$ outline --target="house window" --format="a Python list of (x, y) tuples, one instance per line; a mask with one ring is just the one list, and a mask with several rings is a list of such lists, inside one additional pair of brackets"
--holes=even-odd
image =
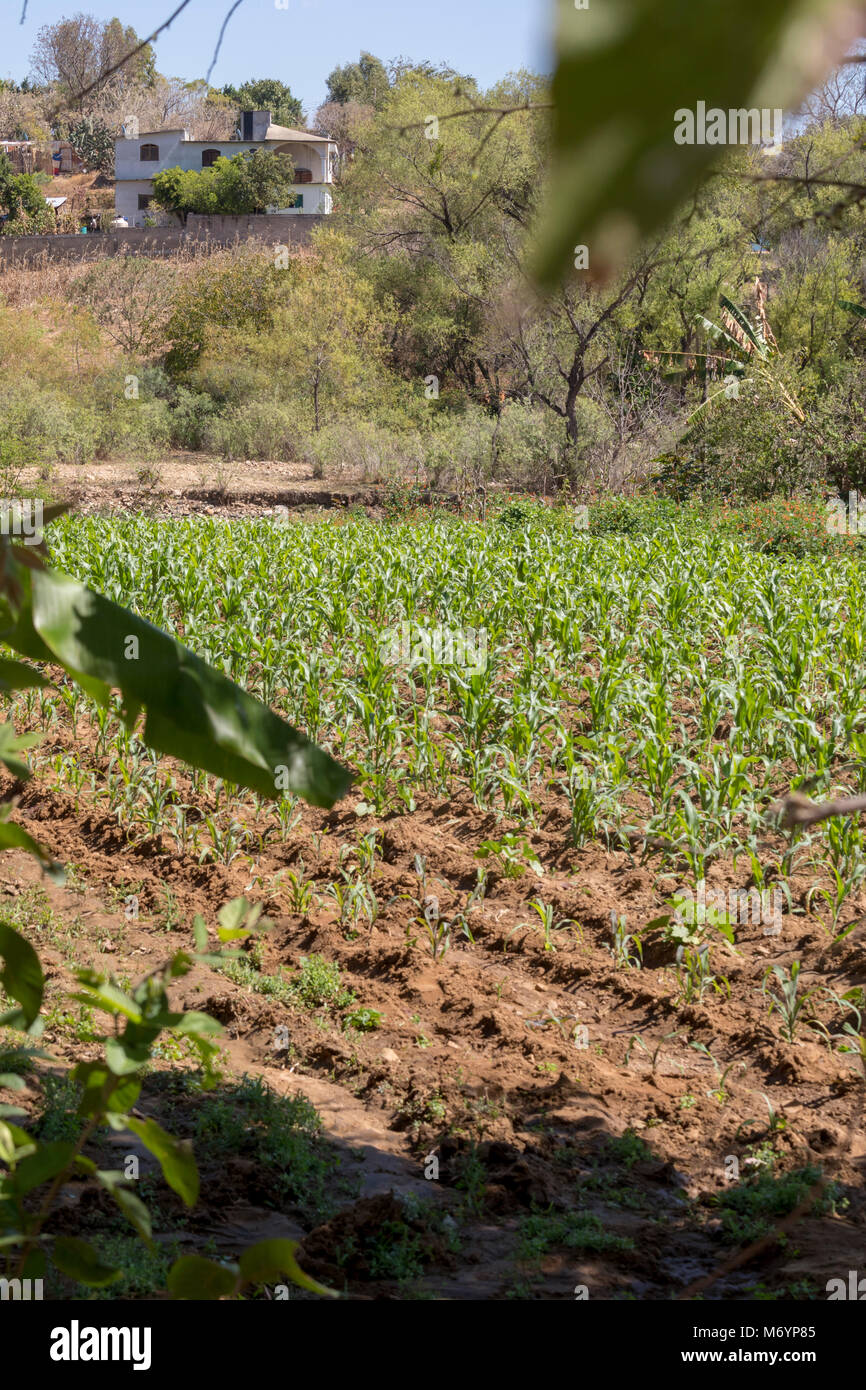
[(138, 210), (141, 211), (146, 210), (151, 205), (152, 199), (152, 195), (148, 194), (138, 194)]
[(298, 184), (312, 183), (312, 171), (306, 168), (296, 168), (294, 172), (294, 182)]
[(155, 162), (159, 160), (159, 149), (157, 145), (148, 143), (142, 145), (140, 149), (140, 158), (141, 162)]
[(218, 149), (207, 149), (202, 152), (201, 162), (202, 168), (207, 168), (212, 167), (221, 156), (221, 151)]

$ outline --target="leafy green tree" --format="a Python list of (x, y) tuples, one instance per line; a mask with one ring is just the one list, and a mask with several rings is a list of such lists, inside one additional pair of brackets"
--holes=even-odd
[(157, 173), (153, 180), (154, 200), (162, 208), (177, 215), (184, 221), (190, 213), (206, 215), (240, 215), (263, 213), (270, 207), (286, 207), (293, 197), (294, 166), (290, 157), (267, 150), (256, 150), (250, 153), (242, 152), (230, 158), (220, 157), (210, 169), (185, 171), (176, 166)]
[(12, 164), (5, 152), (0, 151), (0, 208), (7, 216), (0, 226), (0, 232), (9, 235), (19, 235), (53, 230), (55, 223), (54, 213), (47, 204), (36, 176), (15, 173)]
[(300, 100), (293, 96), (289, 87), (278, 79), (259, 79), (249, 81), (238, 87), (227, 85), (222, 88), (222, 94), (236, 104), (239, 110), (271, 110), (272, 123), (293, 128), (302, 128), (304, 119), (304, 112)]
[(362, 52), (357, 62), (335, 67), (326, 80), (329, 101), (343, 104), (354, 102), (380, 109), (386, 100), (390, 87), (388, 73), (382, 61), (370, 53)]
[(377, 303), (373, 288), (352, 265), (351, 244), (338, 234), (329, 231), (317, 237), (315, 252), (294, 257), (271, 278), (269, 311), (266, 325), (247, 323), (233, 331), (225, 328), (223, 321), (209, 325), (204, 368), (216, 364), (235, 375), (242, 372), (257, 397), (295, 400), (315, 433), (339, 414), (365, 409), (387, 392), (384, 369), (388, 327), (387, 310)]

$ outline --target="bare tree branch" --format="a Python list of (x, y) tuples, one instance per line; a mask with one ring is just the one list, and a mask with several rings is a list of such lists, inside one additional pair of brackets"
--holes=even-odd
[[(128, 62), (157, 38), (159, 34), (165, 31), (188, 5), (191, 0), (181, 0), (181, 2), (167, 20), (157, 27), (150, 36), (143, 40), (120, 60), (80, 91), (72, 96), (68, 104), (72, 105), (80, 103), (89, 93), (106, 82), (108, 78), (125, 66)], [(61, 108), (57, 107), (50, 115), (56, 115)]]
[(234, 0), (234, 1), (224, 19), (211, 62), (206, 75), (205, 81), (209, 83), (210, 77), (218, 58), (225, 32), (231, 17), (243, 2), (243, 0)]
[(835, 799), (822, 803), (815, 803), (795, 793), (791, 793), (780, 802), (770, 807), (768, 814), (778, 819), (781, 826), (788, 828), (813, 825), (837, 816), (848, 816), (866, 810), (866, 795)]
[[(95, 89), (104, 85), (108, 79), (125, 66), (138, 54), (150, 44), (155, 41), (160, 34), (166, 31), (188, 5), (191, 0), (182, 0), (169, 17), (118, 62), (102, 73), (92, 82), (52, 110), (48, 116), (49, 121), (58, 115), (62, 109), (77, 105)], [(223, 21), (205, 81), (209, 82), (210, 77), (218, 58), (223, 38), (229, 21), (244, 0), (234, 0)], [(24, 0), (24, 8), (21, 21), (23, 23), (28, 1)]]

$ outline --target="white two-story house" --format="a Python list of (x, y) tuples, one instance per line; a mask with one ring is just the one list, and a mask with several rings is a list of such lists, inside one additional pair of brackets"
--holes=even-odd
[(115, 141), (116, 214), (132, 226), (144, 226), (153, 193), (152, 179), (155, 173), (175, 167), (185, 170), (198, 170), (212, 166), (221, 155), (230, 158), (240, 153), (263, 148), (291, 155), (295, 169), (294, 197), (290, 207), (271, 210), (282, 213), (330, 213), (332, 209), (331, 185), (337, 153), (337, 144), (325, 137), (272, 124), (270, 111), (243, 111), (236, 136), (228, 140), (195, 141), (185, 129), (164, 129), (140, 134), (126, 126), (123, 136)]

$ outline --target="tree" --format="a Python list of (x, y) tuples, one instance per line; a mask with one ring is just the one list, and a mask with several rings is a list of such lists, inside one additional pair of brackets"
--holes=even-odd
[[(115, 18), (103, 23), (91, 15), (79, 13), (39, 29), (31, 58), (31, 69), (37, 79), (48, 84), (57, 84), (64, 96), (75, 96), (93, 84), (103, 85), (112, 69), (136, 49), (140, 41), (134, 29), (123, 25)], [(137, 84), (152, 82), (155, 77), (153, 50), (148, 45), (121, 67), (116, 75), (117, 82), (127, 89)]]
[(372, 106), (376, 109), (381, 108), (389, 92), (390, 84), (387, 70), (381, 61), (370, 53), (361, 52), (358, 62), (335, 67), (326, 80), (329, 101), (344, 104), (351, 102)]
[(37, 179), (31, 175), (15, 173), (12, 164), (5, 152), (0, 151), (0, 207), (7, 215), (0, 229), (6, 235), (17, 235), (50, 231), (54, 226), (54, 213), (46, 202)]
[(13, 83), (0, 81), (0, 140), (22, 140), (34, 138), (46, 138), (49, 132), (39, 113), (39, 103), (31, 96), (22, 92)]
[(312, 128), (316, 133), (326, 136), (335, 142), (338, 148), (338, 161), (340, 165), (353, 156), (362, 132), (374, 115), (373, 105), (366, 105), (352, 100), (344, 103), (332, 101), (325, 103), (316, 110)]
[(386, 313), (376, 300), (372, 286), (360, 276), (352, 263), (351, 244), (329, 229), (316, 237), (316, 249), (290, 258), (288, 265), (271, 276), (266, 319), (229, 328), (224, 307), (207, 328), (205, 362), (226, 366), (236, 374), (241, 366), (246, 370), (259, 398), (293, 399), (314, 430), (318, 431), (338, 413), (344, 414), (386, 394), (383, 367), (386, 351)]
[(121, 126), (131, 118), (137, 118), (140, 131), (151, 131), (166, 127), (189, 129), (193, 139), (218, 141), (230, 138), (236, 129), (237, 119), (235, 106), (230, 100), (201, 80), (190, 82), (158, 75), (152, 83), (127, 88), (116, 86), (113, 77), (87, 103), (88, 114), (95, 120), (101, 120), (113, 133), (119, 133)]
[(185, 171), (175, 167), (156, 173), (153, 179), (154, 201), (162, 208), (179, 216), (184, 222), (189, 213), (208, 215), (240, 215), (262, 213), (270, 207), (286, 207), (293, 196), (294, 168), (291, 158), (287, 155), (267, 150), (256, 150), (250, 153), (242, 152), (230, 158), (220, 157), (212, 167), (198, 171)]
[(167, 346), (166, 326), (172, 311), (172, 291), (177, 269), (171, 260), (128, 254), (94, 262), (70, 287), (70, 295), (75, 302), (89, 309), (95, 321), (126, 355), (150, 355)]
[[(485, 317), (494, 299), (517, 273), (543, 171), (545, 132), (541, 118), (527, 111), (494, 130), (492, 118), (483, 114), (464, 120), (448, 120), (449, 113), (463, 109), (467, 101), (452, 81), (408, 72), (392, 89), (385, 104), (365, 130), (354, 160), (344, 171), (342, 204), (366, 268), (382, 296), (391, 296), (400, 307), (400, 327), (394, 343), (395, 360), (412, 376), (456, 377), (465, 388), (498, 401), (503, 387), (495, 378), (497, 367), (482, 349)], [(525, 77), (508, 90), (509, 100), (534, 88), (538, 80)], [(429, 113), (437, 113), (438, 129), (427, 121)]]
[(289, 87), (277, 79), (260, 79), (249, 81), (238, 87), (228, 85), (222, 88), (222, 94), (231, 100), (238, 110), (270, 110), (273, 123), (293, 128), (301, 128), (305, 119), (302, 104), (291, 92)]

